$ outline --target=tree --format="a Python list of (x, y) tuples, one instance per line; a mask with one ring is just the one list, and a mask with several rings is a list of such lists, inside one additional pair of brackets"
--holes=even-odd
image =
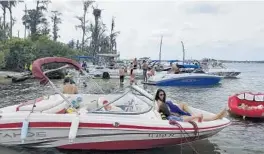
[(43, 12), (46, 11), (47, 11), (47, 5), (51, 2), (48, 0), (43, 0), (41, 1), (37, 1), (36, 8), (37, 9), (33, 9), (27, 10), (27, 14), (26, 14), (22, 17), (23, 23), (29, 30), (30, 28), (31, 37), (39, 36), (37, 35), (41, 32), (42, 32), (41, 28), (40, 30), (38, 26), (42, 24), (45, 29), (47, 24), (48, 24)]
[(82, 37), (81, 48), (82, 52), (84, 48), (85, 38), (87, 31), (87, 26), (88, 20), (86, 18), (87, 13), (89, 8), (92, 4), (93, 3), (95, 2), (90, 0), (85, 0), (83, 3), (83, 16), (77, 16), (76, 18), (80, 21), (80, 25), (76, 25), (76, 27), (75, 25), (76, 29), (81, 29), (82, 31)]
[(3, 12), (3, 27), (5, 30), (6, 26), (6, 9), (8, 6), (8, 1), (0, 1), (0, 4), (2, 8)]
[(43, 23), (41, 27), (40, 32), (42, 35), (50, 37), (49, 36), (50, 31), (49, 27), (49, 23), (47, 21)]
[(12, 8), (16, 6), (17, 2), (18, 1), (8, 1), (8, 4), (7, 9), (9, 10), (10, 16), (10, 34), (9, 32), (10, 36), (8, 37), (12, 38), (13, 30), (14, 21), (12, 13)]
[(8, 39), (8, 25), (4, 26), (4, 24), (1, 17), (0, 18), (0, 41), (3, 41)]
[(119, 31), (115, 32), (114, 33), (115, 21), (113, 16), (112, 21), (111, 27), (110, 40), (110, 52), (111, 52), (115, 51), (116, 53), (116, 38), (120, 32)]
[(68, 45), (69, 48), (74, 49), (75, 47), (75, 43), (73, 39), (69, 41), (67, 45)]
[(52, 13), (51, 19), (53, 24), (53, 32), (52, 30), (53, 36), (53, 40), (56, 41), (57, 41), (58, 36), (59, 37), (58, 33), (59, 29), (58, 24), (60, 24), (62, 22), (60, 17), (61, 15), (61, 13), (57, 11), (51, 11)]
[(78, 39), (76, 42), (76, 49), (79, 50), (81, 49), (80, 42)]

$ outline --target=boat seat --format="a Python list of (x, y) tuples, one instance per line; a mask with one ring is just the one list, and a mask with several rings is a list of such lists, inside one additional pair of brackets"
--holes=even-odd
[(88, 105), (87, 103), (87, 108), (86, 109), (87, 111), (91, 111), (98, 108), (98, 100), (93, 100), (95, 101), (91, 101)]
[[(69, 106), (69, 104), (65, 101), (64, 100), (59, 94), (54, 94), (56, 95), (50, 95), (48, 99), (44, 99), (38, 102), (36, 102), (35, 106), (33, 111), (36, 112), (53, 113), (63, 113)], [(31, 111), (33, 106), (33, 104), (20, 104), (22, 105), (18, 106), (17, 111)]]

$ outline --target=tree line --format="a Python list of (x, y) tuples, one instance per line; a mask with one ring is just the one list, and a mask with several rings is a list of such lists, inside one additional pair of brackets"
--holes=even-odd
[[(57, 41), (59, 37), (60, 26), (63, 22), (61, 18), (62, 13), (56, 10), (48, 10), (48, 5), (52, 4), (51, 0), (39, 0), (34, 3), (36, 3), (35, 8), (27, 9), (25, 1), (19, 0), (21, 1), (0, 1), (0, 6), (2, 10), (2, 14), (0, 17), (0, 69), (14, 70), (18, 71), (23, 70), (25, 65), (30, 65), (35, 59), (43, 57), (54, 56), (61, 56), (71, 58), (76, 55), (85, 55), (96, 56), (97, 53), (109, 53), (107, 52), (116, 53), (116, 38), (120, 32), (115, 30), (115, 20), (114, 16), (111, 23), (110, 34), (106, 33), (108, 29), (101, 19), (101, 10), (96, 7), (94, 7), (95, 1), (87, 0), (83, 0), (83, 11), (81, 15), (76, 17), (76, 26), (74, 27), (82, 33), (80, 40), (70, 40), (67, 44)], [(25, 7), (24, 14), (21, 20), (24, 26), (24, 37), (16, 36), (13, 35), (13, 27), (17, 19), (13, 18), (12, 10), (20, 3), (25, 3)], [(94, 21), (89, 21), (87, 17), (90, 9), (91, 9), (94, 17)], [(52, 15), (50, 17), (44, 14), (50, 11)], [(9, 13), (9, 19), (6, 19), (7, 13)], [(50, 18), (51, 23), (48, 20)]]

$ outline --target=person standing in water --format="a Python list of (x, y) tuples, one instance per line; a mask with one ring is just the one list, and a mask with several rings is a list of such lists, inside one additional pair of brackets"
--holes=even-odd
[(137, 59), (136, 57), (133, 61), (133, 65), (134, 69), (137, 69)]
[(123, 84), (125, 75), (125, 72), (124, 67), (121, 67), (119, 70), (120, 84)]
[(143, 73), (143, 77), (145, 82), (147, 82), (148, 77), (147, 76), (148, 66), (145, 60), (143, 60), (143, 67), (142, 65)]
[(137, 86), (137, 82), (135, 76), (134, 70), (133, 67), (130, 71), (130, 84), (131, 86), (134, 82)]

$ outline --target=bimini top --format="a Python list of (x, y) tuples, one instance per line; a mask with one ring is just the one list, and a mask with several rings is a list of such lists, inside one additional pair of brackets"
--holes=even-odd
[(64, 63), (72, 65), (77, 70), (81, 70), (81, 68), (80, 64), (75, 61), (74, 60), (62, 57), (44, 57), (46, 58), (41, 58), (34, 61), (32, 67), (32, 75), (36, 78), (40, 80), (40, 84), (44, 84), (44, 85), (48, 83), (49, 79), (48, 78), (45, 74), (42, 69), (42, 67), (44, 64), (53, 63)]

